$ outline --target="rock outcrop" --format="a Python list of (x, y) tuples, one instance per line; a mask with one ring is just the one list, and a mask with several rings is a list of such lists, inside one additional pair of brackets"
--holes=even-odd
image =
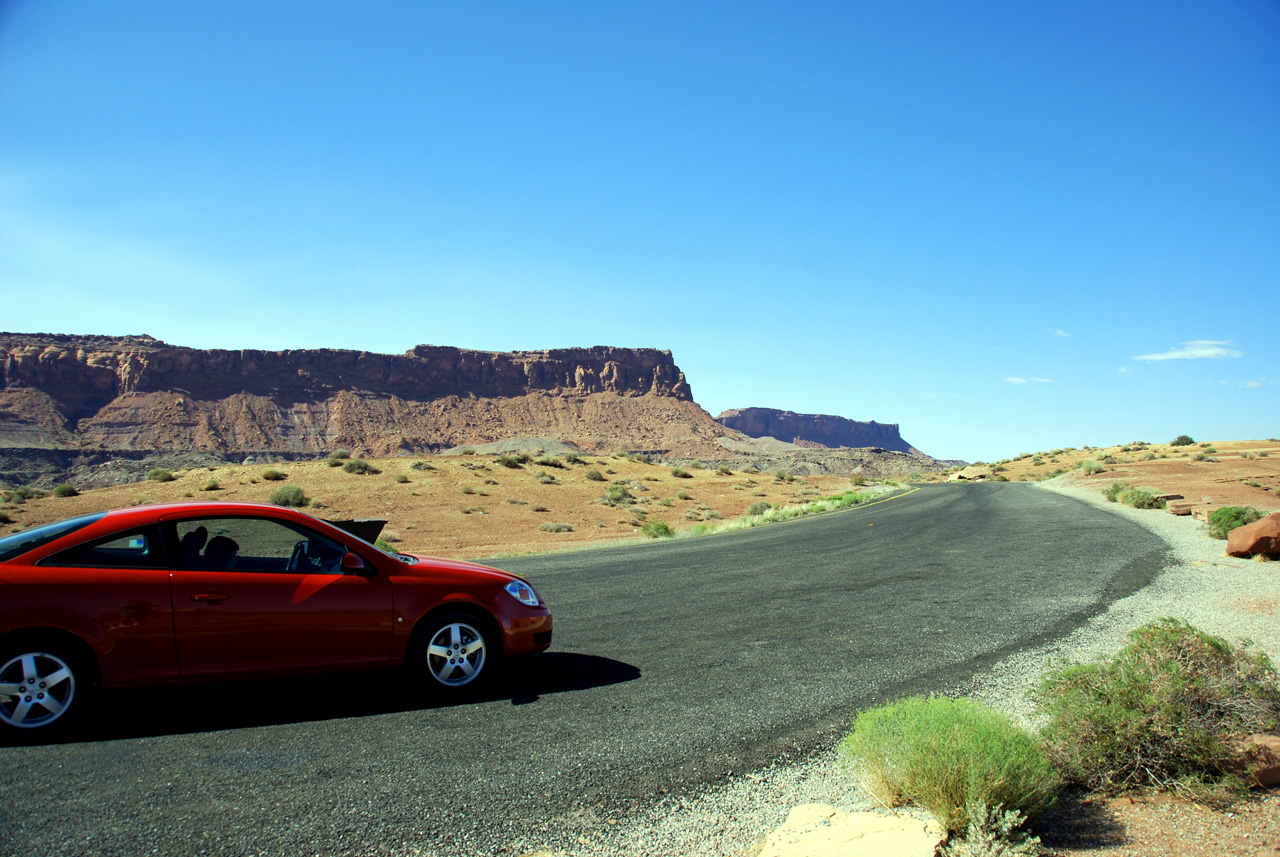
[(199, 452), (231, 458), (253, 455), (303, 456), (343, 447), (367, 455), (410, 454), (525, 435), (559, 439), (591, 452), (631, 449), (699, 455), (724, 454), (716, 439), (727, 432), (693, 401), (689, 385), (668, 351), (603, 347), (500, 353), (421, 345), (400, 356), (332, 349), (275, 351), (202, 350), (169, 345), (154, 338), (0, 334), (4, 371), (0, 397), (0, 450), (56, 451), (100, 454), (114, 452)]
[(768, 408), (753, 407), (723, 411), (716, 419), (720, 424), (753, 437), (769, 437), (803, 446), (864, 448), (875, 447), (893, 451), (911, 453), (918, 452), (900, 436), (898, 425), (856, 421), (833, 415), (803, 414)]

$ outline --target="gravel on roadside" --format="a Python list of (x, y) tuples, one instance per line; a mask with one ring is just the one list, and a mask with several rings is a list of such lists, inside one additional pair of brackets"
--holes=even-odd
[[(1117, 602), (1063, 639), (1008, 657), (949, 693), (974, 698), (1005, 712), (1026, 728), (1038, 727), (1028, 696), (1047, 666), (1062, 660), (1087, 661), (1115, 653), (1127, 643), (1129, 632), (1147, 622), (1168, 616), (1183, 619), (1200, 629), (1235, 642), (1245, 639), (1280, 662), (1280, 564), (1255, 562), (1223, 556), (1224, 542), (1210, 539), (1202, 522), (1157, 511), (1139, 510), (1106, 501), (1096, 490), (1073, 484), (1069, 475), (1039, 485), (1128, 519), (1156, 535), (1169, 545), (1172, 561), (1147, 587)], [(539, 854), (624, 854), (630, 857), (667, 857), (673, 855), (745, 855), (784, 821), (791, 808), (804, 803), (826, 803), (847, 811), (867, 810), (875, 804), (858, 786), (833, 748), (799, 759), (780, 759), (768, 768), (741, 775), (696, 795), (668, 798), (579, 842), (579, 847), (569, 852), (533, 852)]]

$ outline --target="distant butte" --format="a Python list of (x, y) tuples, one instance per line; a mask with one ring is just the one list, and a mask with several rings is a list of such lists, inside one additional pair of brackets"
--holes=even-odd
[(922, 454), (902, 438), (897, 424), (855, 421), (840, 416), (813, 414), (798, 414), (790, 411), (758, 407), (725, 410), (716, 419), (720, 424), (755, 438), (769, 437), (801, 446), (831, 448), (876, 448), (912, 454)]

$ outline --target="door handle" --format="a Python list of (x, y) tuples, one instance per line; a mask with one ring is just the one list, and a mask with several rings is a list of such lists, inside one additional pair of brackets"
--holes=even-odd
[(209, 603), (213, 605), (217, 605), (229, 599), (229, 595), (219, 592), (214, 592), (210, 593), (198, 593), (191, 596), (192, 601)]

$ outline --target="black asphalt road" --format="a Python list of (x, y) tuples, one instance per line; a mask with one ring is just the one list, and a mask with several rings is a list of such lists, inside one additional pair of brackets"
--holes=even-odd
[(1143, 529), (1064, 497), (1019, 484), (931, 486), (877, 505), (729, 535), (496, 563), (527, 574), (554, 608), (557, 634), (552, 652), (520, 664), (487, 696), (444, 707), (422, 700), (398, 680), (376, 675), (109, 695), (91, 734), (68, 744), (0, 748), (0, 855), (189, 855), (488, 854), (505, 847), (564, 846), (668, 791), (678, 792), (831, 744), (854, 711), (900, 695), (951, 688), (999, 657), (1066, 633), (1111, 601), (1143, 586), (1166, 563), (1165, 545)]

